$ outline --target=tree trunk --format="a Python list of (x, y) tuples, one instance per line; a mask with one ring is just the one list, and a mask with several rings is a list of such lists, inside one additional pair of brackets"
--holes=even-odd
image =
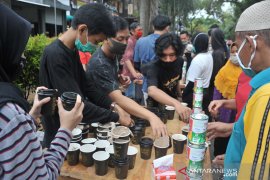
[(150, 7), (149, 9), (150, 13), (149, 26), (148, 30), (149, 32), (153, 32), (153, 28), (152, 23), (153, 19), (158, 15), (159, 5), (159, 0), (150, 0)]
[(143, 29), (143, 32), (144, 36), (148, 34), (149, 27), (150, 11), (150, 0), (140, 0), (140, 23)]

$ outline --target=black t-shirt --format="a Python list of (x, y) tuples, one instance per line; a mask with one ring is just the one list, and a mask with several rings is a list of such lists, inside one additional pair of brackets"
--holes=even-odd
[(182, 72), (183, 60), (179, 57), (172, 65), (171, 67), (163, 67), (162, 62), (158, 60), (155, 61), (150, 63), (146, 66), (144, 70), (144, 74), (147, 78), (147, 87), (154, 86), (158, 87), (160, 89), (169, 95), (174, 98), (178, 98), (178, 90), (177, 92), (178, 83), (181, 78)]
[[(58, 39), (45, 48), (44, 52), (41, 59), (39, 78), (40, 82), (40, 85), (44, 86), (50, 89), (57, 89), (60, 95), (64, 92), (69, 91), (74, 92), (80, 94), (84, 98), (84, 102), (85, 106), (83, 112), (83, 122), (91, 123), (94, 122), (101, 122), (118, 121), (119, 117), (118, 115), (108, 110), (112, 101), (105, 96), (105, 94), (101, 91), (96, 91), (96, 89), (87, 84), (84, 70), (80, 61), (79, 55), (77, 50), (72, 50), (67, 47)], [(59, 127), (59, 118), (58, 113), (55, 113), (53, 117), (43, 117), (43, 120), (45, 128), (45, 140), (47, 137), (49, 142), (45, 142), (47, 147), (54, 137)]]
[(118, 62), (116, 59), (111, 59), (107, 58), (101, 48), (99, 48), (94, 54), (89, 62), (87, 66), (87, 70), (86, 75), (88, 84), (89, 83), (94, 83), (93, 86), (99, 91), (101, 91), (108, 95), (110, 93), (115, 90), (119, 90), (118, 71), (119, 71)]

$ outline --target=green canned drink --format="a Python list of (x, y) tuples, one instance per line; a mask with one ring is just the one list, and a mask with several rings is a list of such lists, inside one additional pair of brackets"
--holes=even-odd
[(201, 78), (196, 78), (194, 82), (194, 93), (203, 93), (203, 79)]
[(188, 139), (191, 144), (198, 145), (205, 145), (206, 137), (206, 133), (208, 122), (208, 116), (204, 114), (192, 114), (189, 121), (189, 125), (190, 127), (188, 135)]
[(203, 93), (194, 93), (193, 96), (193, 107), (202, 108), (203, 98)]
[(188, 176), (194, 178), (201, 178), (203, 175), (203, 167), (205, 152), (205, 146), (195, 145), (191, 144), (193, 143), (188, 142), (187, 151), (188, 161), (188, 165), (186, 171)]

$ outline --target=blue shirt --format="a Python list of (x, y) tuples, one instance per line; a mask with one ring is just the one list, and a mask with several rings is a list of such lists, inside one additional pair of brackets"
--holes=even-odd
[(141, 64), (145, 64), (151, 61), (155, 58), (155, 54), (154, 50), (155, 44), (156, 39), (161, 35), (158, 34), (151, 34), (145, 37), (140, 38), (137, 42), (135, 46), (134, 57), (134, 62), (140, 62)]
[[(140, 38), (137, 42), (135, 46), (134, 55), (134, 62), (138, 62), (142, 65), (147, 63), (150, 62), (155, 59), (155, 54), (154, 50), (155, 44), (156, 39), (161, 35), (157, 34), (151, 34), (147, 36)], [(144, 77), (142, 90), (145, 92), (147, 92), (147, 79)]]
[[(246, 144), (246, 140), (244, 132), (244, 116), (246, 111), (246, 107), (244, 107), (238, 120), (234, 125), (232, 133), (227, 147), (226, 152), (224, 164), (224, 170), (225, 168), (224, 177), (226, 179), (237, 179), (237, 177), (235, 176), (226, 176), (226, 174), (230, 174), (235, 169), (239, 170), (240, 165), (241, 161), (245, 148)], [(262, 86), (268, 83), (270, 83), (270, 75), (269, 77), (270, 72), (270, 68), (267, 68), (255, 76), (254, 76), (250, 82), (250, 84), (252, 88), (249, 98), (255, 93), (257, 89), (258, 89)]]

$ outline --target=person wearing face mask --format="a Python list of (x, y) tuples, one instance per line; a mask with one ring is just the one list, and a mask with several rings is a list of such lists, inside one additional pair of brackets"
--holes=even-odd
[(189, 31), (181, 31), (180, 33), (180, 37), (181, 41), (185, 47), (184, 53), (183, 56), (187, 63), (186, 67), (186, 71), (188, 71), (190, 65), (192, 60), (192, 56), (191, 55), (193, 46), (192, 45), (190, 41), (190, 36), (188, 32)]
[[(238, 74), (235, 68), (241, 69), (239, 65), (238, 59), (236, 54), (238, 49), (235, 41), (231, 46), (231, 53), (229, 61), (226, 64), (220, 71), (216, 77), (215, 83), (219, 86), (225, 97), (226, 97), (227, 95), (228, 99), (222, 97), (222, 96), (216, 89), (213, 97), (220, 97), (220, 100), (213, 100), (209, 105), (209, 112), (216, 118), (217, 122), (212, 122), (208, 124), (207, 135), (209, 140), (215, 139), (215, 158), (212, 162), (218, 165), (224, 166), (224, 161), (225, 153), (228, 141), (226, 141), (226, 138), (229, 138), (232, 132), (233, 126), (238, 119), (248, 99), (251, 88), (249, 84), (251, 78), (248, 76), (241, 70), (241, 71), (236, 83), (235, 77)], [(230, 111), (235, 110), (236, 112), (235, 118), (231, 117)], [(236, 65), (232, 66), (227, 64), (231, 62)], [(228, 88), (223, 88), (223, 84), (227, 86), (229, 84)], [(224, 142), (221, 140), (225, 138)], [(235, 95), (235, 98), (231, 98)], [(217, 119), (217, 115), (220, 117)], [(217, 137), (219, 139), (217, 142)], [(234, 84), (234, 86), (230, 85)]]
[(139, 99), (142, 99), (142, 95), (138, 93), (140, 93), (140, 91), (135, 92), (135, 86), (138, 86), (137, 89), (140, 88), (141, 90), (141, 86), (134, 83), (143, 78), (142, 74), (139, 72), (135, 70), (134, 65), (133, 57), (134, 55), (134, 51), (135, 45), (137, 41), (142, 35), (142, 28), (139, 23), (135, 22), (133, 22), (130, 26), (130, 33), (131, 35), (128, 40), (127, 47), (124, 54), (122, 60), (121, 58), (121, 62), (123, 65), (122, 75), (129, 76), (132, 82), (131, 83), (125, 92), (125, 95), (132, 98), (137, 100), (140, 101)]
[(192, 40), (194, 49), (195, 56), (191, 62), (191, 64), (187, 72), (186, 85), (185, 89), (183, 90), (182, 99), (182, 100), (188, 104), (188, 107), (192, 108), (193, 98), (193, 93), (194, 83), (196, 78), (202, 78), (203, 80), (203, 85), (204, 91), (203, 102), (202, 106), (204, 112), (208, 115), (208, 110), (207, 108), (210, 102), (209, 94), (208, 90), (209, 92), (210, 81), (213, 69), (213, 59), (211, 53), (208, 52), (208, 35), (205, 33), (198, 33), (193, 36)]
[[(108, 122), (115, 122), (119, 121), (122, 125), (128, 126), (131, 122), (130, 116), (117, 105), (114, 105), (116, 113), (111, 110), (111, 105), (114, 104), (102, 91), (97, 91), (93, 86), (89, 86), (86, 82), (85, 72), (81, 63), (77, 47), (75, 45), (76, 40), (80, 39), (85, 45), (88, 41), (95, 44), (115, 35), (114, 27), (109, 13), (103, 4), (91, 3), (79, 8), (76, 12), (72, 21), (71, 26), (63, 35), (46, 47), (41, 58), (39, 79), (41, 85), (48, 87), (50, 89), (57, 89), (60, 96), (64, 92), (74, 92), (80, 94), (84, 100), (85, 106), (83, 113), (83, 118), (82, 122), (89, 124), (93, 122), (107, 123)], [(59, 127), (59, 117), (56, 113), (51, 116), (43, 116), (42, 121), (45, 131), (44, 143), (46, 147), (49, 147), (52, 140)]]
[(165, 33), (159, 37), (156, 41), (155, 46), (156, 60), (147, 65), (143, 70), (144, 73), (148, 80), (147, 82), (148, 90), (148, 95), (153, 99), (159, 103), (169, 105), (175, 107), (176, 112), (180, 115), (181, 119), (188, 120), (191, 113), (191, 109), (182, 105), (177, 99), (181, 93), (179, 85), (181, 78), (182, 72), (183, 60), (181, 56), (183, 52), (183, 46), (178, 36), (170, 33)]
[(79, 52), (81, 62), (85, 71), (86, 71), (86, 65), (90, 59), (92, 54), (94, 53), (98, 46), (98, 45), (91, 43), (93, 42), (88, 41), (88, 30), (86, 30), (81, 34), (86, 34), (83, 36), (81, 36), (76, 39), (75, 44), (76, 47)]
[(118, 61), (119, 61), (118, 57), (122, 55), (125, 51), (129, 35), (128, 24), (126, 20), (118, 16), (114, 16), (113, 20), (115, 27), (116, 32), (116, 36), (108, 39), (104, 41), (102, 47), (97, 50), (92, 57), (92, 60), (88, 63), (87, 68), (86, 75), (87, 79), (87, 83), (93, 83), (97, 90), (105, 93), (109, 98), (126, 111), (132, 115), (142, 118), (149, 121), (153, 131), (153, 135), (159, 136), (163, 136), (167, 135), (167, 131), (166, 127), (160, 119), (154, 114), (141, 106), (131, 99), (123, 95), (119, 88), (120, 84), (125, 86), (129, 84), (130, 80), (128, 76), (121, 75), (119, 74)]
[[(171, 19), (167, 16), (161, 15), (157, 15), (153, 20), (152, 25), (153, 23), (154, 32), (151, 34), (147, 36), (140, 38), (137, 42), (135, 46), (134, 55), (134, 68), (140, 72), (142, 67), (144, 66), (155, 59), (155, 55), (154, 48), (156, 39), (161, 35), (165, 33), (169, 32), (169, 28), (171, 24)], [(148, 98), (147, 91), (147, 80), (144, 76), (143, 81), (142, 90), (144, 97), (144, 104), (147, 105), (146, 102), (147, 96)]]
[[(62, 164), (67, 153), (72, 136), (71, 132), (81, 120), (84, 104), (81, 100), (81, 96), (77, 96), (77, 100), (74, 108), (70, 111), (65, 111), (60, 99), (58, 101), (58, 113), (60, 117), (60, 126), (56, 131), (56, 135), (53, 139), (52, 144), (48, 149), (43, 151), (36, 130), (35, 122), (41, 115), (41, 107), (51, 99), (49, 97), (39, 101), (37, 93), (35, 94), (32, 109), (20, 90), (14, 82), (19, 75), (23, 67), (22, 65), (21, 56), (25, 48), (31, 32), (31, 24), (0, 2), (0, 91), (0, 175), (1, 179), (57, 179), (59, 175)], [(36, 91), (47, 88), (44, 87), (38, 87)]]
[[(215, 101), (219, 101), (229, 99), (234, 99), (236, 94), (236, 91), (238, 83), (238, 79), (242, 71), (240, 67), (239, 66), (238, 61), (236, 57), (237, 47), (235, 43), (233, 43), (231, 47), (231, 54), (230, 58), (227, 62), (218, 72), (215, 78), (214, 85), (213, 100)], [(212, 111), (211, 115), (215, 122), (233, 123), (235, 118), (236, 113), (235, 109), (230, 109), (222, 107), (217, 111)], [(229, 137), (224, 138), (216, 137), (214, 143), (214, 156), (220, 155), (225, 153), (228, 142), (229, 141)], [(210, 110), (213, 108), (209, 106)]]
[(237, 177), (225, 177), (225, 179), (269, 179), (270, 149), (269, 150), (270, 119), (270, 100), (269, 102), (270, 94), (270, 58), (270, 41), (269, 37), (270, 29), (270, 1), (261, 1), (247, 8), (241, 15), (237, 23), (235, 31), (236, 38), (236, 42), (239, 48), (237, 55), (239, 63), (245, 74), (253, 78), (250, 80), (251, 91), (248, 100), (238, 120), (234, 125), (231, 137), (226, 151), (224, 164), (226, 173), (233, 169), (238, 172)]

